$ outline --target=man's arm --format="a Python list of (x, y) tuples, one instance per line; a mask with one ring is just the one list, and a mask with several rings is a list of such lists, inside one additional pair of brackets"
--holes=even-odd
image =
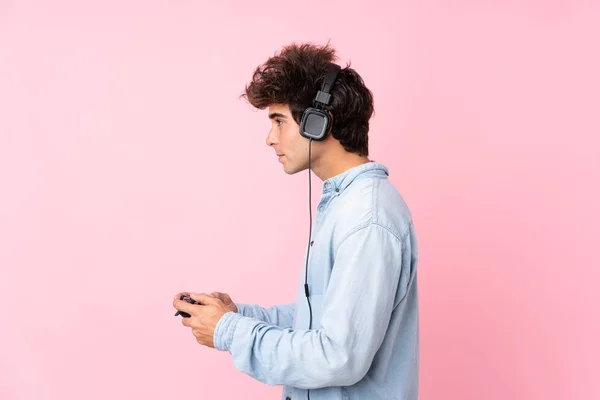
[(397, 290), (405, 290), (398, 287), (403, 266), (402, 259), (402, 243), (398, 237), (379, 225), (371, 224), (356, 231), (343, 241), (337, 250), (328, 291), (323, 301), (324, 308), (320, 328), (311, 330), (282, 328), (236, 313), (226, 313), (217, 324), (214, 335), (215, 349), (230, 352), (237, 369), (266, 384), (292, 386), (305, 389), (332, 386), (352, 385), (361, 379), (367, 372), (387, 330)]
[(256, 304), (252, 304), (236, 303), (239, 312), (242, 316), (258, 319), (265, 322), (270, 325), (274, 325), (283, 328), (290, 328), (292, 327), (296, 306), (294, 301), (293, 303), (276, 305), (268, 308), (262, 307)]

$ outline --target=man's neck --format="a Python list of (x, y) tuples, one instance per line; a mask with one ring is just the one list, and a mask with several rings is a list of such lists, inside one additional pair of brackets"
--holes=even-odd
[(323, 181), (343, 173), (352, 168), (366, 163), (372, 161), (366, 156), (360, 156), (356, 154), (344, 152), (346, 153), (327, 156), (323, 157), (315, 162), (311, 167), (312, 171)]

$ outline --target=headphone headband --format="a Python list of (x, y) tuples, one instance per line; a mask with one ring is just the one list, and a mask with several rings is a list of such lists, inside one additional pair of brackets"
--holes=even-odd
[(321, 90), (319, 90), (315, 98), (315, 102), (318, 107), (321, 104), (328, 105), (330, 101), (331, 97), (331, 90), (339, 73), (341, 68), (338, 64), (330, 63), (322, 84)]

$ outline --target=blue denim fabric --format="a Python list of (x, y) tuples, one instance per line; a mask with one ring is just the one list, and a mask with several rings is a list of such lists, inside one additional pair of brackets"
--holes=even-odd
[(417, 400), (418, 394), (419, 358), (419, 320), (417, 286), (417, 244), (411, 214), (401, 195), (388, 179), (388, 168), (382, 164), (373, 161), (350, 169), (323, 182), (322, 195), (315, 218), (309, 258), (308, 279), (313, 317), (313, 328), (309, 330), (309, 310), (304, 290), (304, 262), (300, 275), (297, 298), (293, 303), (264, 308), (256, 304), (237, 304), (239, 313), (229, 312), (218, 322), (214, 336), (215, 349), (230, 352), (237, 369), (266, 384), (283, 386), (282, 399), (306, 399), (309, 388), (311, 400), (370, 400), (387, 399)]

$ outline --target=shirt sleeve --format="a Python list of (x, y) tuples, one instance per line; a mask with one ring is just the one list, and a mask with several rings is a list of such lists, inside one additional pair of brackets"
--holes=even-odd
[(214, 341), (216, 349), (229, 352), (237, 369), (264, 383), (274, 385), (290, 385), (298, 388), (311, 389), (330, 386), (343, 386), (355, 384), (366, 374), (378, 349), (383, 341), (391, 316), (402, 268), (402, 248), (400, 239), (382, 226), (373, 223), (354, 232), (341, 243), (336, 251), (333, 270), (323, 301), (323, 312), (319, 329), (295, 329), (278, 327), (251, 317), (245, 317), (237, 313), (226, 313), (216, 326)]
[(254, 304), (236, 303), (239, 313), (244, 316), (258, 319), (265, 322), (270, 325), (278, 326), (284, 328), (288, 328), (292, 327), (295, 313), (296, 305), (294, 301), (293, 303), (276, 305), (267, 308)]

